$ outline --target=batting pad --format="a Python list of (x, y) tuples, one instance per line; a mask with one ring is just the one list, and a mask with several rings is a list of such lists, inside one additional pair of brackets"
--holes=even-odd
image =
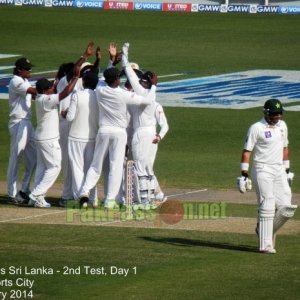
[(288, 206), (283, 206), (278, 209), (276, 213), (274, 218), (273, 229), (273, 233), (275, 234), (289, 219), (293, 217), (295, 212), (297, 208), (297, 205), (290, 205)]

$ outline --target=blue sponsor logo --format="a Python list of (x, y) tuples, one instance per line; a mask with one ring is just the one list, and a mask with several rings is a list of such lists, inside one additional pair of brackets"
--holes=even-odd
[(248, 5), (228, 5), (227, 10), (227, 12), (232, 12), (249, 13), (250, 11), (250, 6)]
[(74, 3), (74, 1), (72, 0), (52, 0), (52, 6), (55, 7), (73, 7)]
[(0, 0), (0, 5), (14, 5), (14, 3), (15, 5), (14, 0)]
[(220, 12), (220, 5), (211, 5), (199, 4), (198, 9), (199, 12)]
[(20, 6), (44, 6), (44, 0), (15, 0), (15, 5)]
[(286, 14), (300, 14), (300, 6), (280, 6), (279, 11), (281, 12), (279, 13)]
[(279, 6), (268, 6), (258, 5), (257, 9), (257, 13), (278, 13), (279, 11)]
[(251, 107), (261, 106), (264, 102), (270, 98), (280, 98), (284, 103), (300, 101), (300, 83), (297, 79), (300, 75), (300, 71), (288, 71), (254, 70), (245, 72), (206, 77), (163, 83), (159, 84), (157, 97), (158, 101), (167, 106), (186, 106), (199, 107), (222, 108), (234, 108), (241, 109)]
[(134, 9), (137, 10), (150, 10), (161, 11), (162, 9), (162, 4), (160, 3), (141, 2), (139, 3), (134, 3)]
[(75, 7), (82, 8), (103, 8), (103, 1), (91, 0), (78, 0), (76, 1), (75, 2)]

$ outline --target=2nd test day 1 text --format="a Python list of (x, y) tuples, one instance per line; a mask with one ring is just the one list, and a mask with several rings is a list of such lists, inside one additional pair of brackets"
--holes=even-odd
[(115, 275), (124, 276), (126, 277), (131, 271), (134, 276), (137, 271), (137, 267), (128, 268), (124, 268), (116, 266), (111, 266), (106, 268), (102, 266), (101, 267), (83, 266), (72, 267), (68, 266), (63, 266), (60, 270), (55, 270), (50, 267), (37, 267), (17, 266), (11, 266), (7, 268), (0, 267), (0, 275), (52, 275), (55, 273), (60, 273), (63, 275)]

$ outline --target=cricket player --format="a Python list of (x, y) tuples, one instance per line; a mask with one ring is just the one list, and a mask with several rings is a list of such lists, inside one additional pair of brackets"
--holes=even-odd
[[(73, 199), (72, 178), (73, 178), (72, 171), (68, 154), (68, 138), (71, 124), (62, 116), (68, 109), (71, 99), (71, 94), (64, 99), (59, 103), (59, 125), (60, 137), (59, 141), (62, 152), (62, 166), (63, 176), (64, 180), (63, 189), (59, 205), (63, 207), (66, 205), (66, 201)], [(80, 76), (73, 91), (73, 92), (85, 89), (84, 88), (82, 82), (83, 75), (91, 71), (98, 74), (99, 70), (99, 65), (101, 58), (101, 53), (99, 45), (95, 51), (96, 57), (94, 64), (92, 64), (85, 62), (81, 65)], [(73, 68), (62, 77), (57, 86), (57, 93), (59, 93), (67, 86), (69, 81), (73, 75)], [(67, 67), (72, 65), (71, 63), (66, 64)]]
[(123, 172), (123, 165), (125, 153), (125, 149), (127, 138), (126, 130), (127, 124), (127, 104), (141, 105), (148, 104), (154, 101), (157, 81), (157, 77), (154, 73), (151, 79), (152, 85), (150, 92), (145, 98), (129, 91), (120, 88), (120, 71), (116, 68), (109, 68), (104, 71), (104, 75), (105, 81), (100, 80), (96, 90), (97, 99), (99, 107), (99, 128), (96, 140), (95, 150), (93, 160), (87, 174), (86, 179), (81, 192), (80, 202), (81, 206), (89, 200), (89, 192), (95, 186), (99, 179), (101, 174), (104, 160), (108, 154), (109, 158), (109, 168), (107, 192), (105, 196), (104, 206), (109, 209), (116, 205), (116, 200), (121, 184)]
[[(95, 89), (98, 83), (98, 75), (92, 72), (89, 72), (83, 76), (82, 80), (84, 89), (72, 94), (71, 99), (71, 103), (67, 111), (66, 117), (67, 121), (71, 122), (68, 145), (68, 151), (72, 173), (72, 181), (73, 199), (79, 199), (82, 186), (84, 182), (87, 171), (91, 164), (94, 155), (95, 141), (98, 129), (99, 116), (99, 112)], [(89, 199), (93, 206), (96, 207), (98, 202), (96, 185), (91, 190)]]
[(59, 142), (59, 123), (58, 108), (59, 102), (70, 94), (73, 90), (79, 77), (80, 71), (80, 67), (85, 60), (93, 53), (93, 44), (91, 41), (87, 47), (85, 52), (77, 62), (74, 68), (74, 74), (69, 83), (61, 93), (55, 94), (55, 88), (51, 82), (45, 78), (38, 80), (36, 84), (37, 93), (38, 93), (35, 101), (36, 105), (37, 127), (35, 136), (37, 151), (37, 165), (34, 183), (34, 188), (29, 196), (30, 200), (28, 205), (31, 206), (48, 208), (52, 206), (47, 202), (46, 202), (44, 197), (48, 190), (54, 183), (59, 174), (61, 167), (61, 150)]
[[(130, 110), (134, 132), (132, 142), (132, 153), (138, 178), (139, 201), (142, 203), (143, 209), (147, 209), (151, 208), (151, 203), (153, 203), (155, 199), (155, 183), (152, 159), (151, 160), (152, 143), (156, 136), (155, 104), (155, 101), (148, 105), (131, 107)], [(122, 58), (122, 64), (125, 69), (125, 73), (134, 91), (139, 95), (145, 96), (149, 93), (151, 86), (151, 80), (152, 72), (145, 72), (140, 81), (128, 61), (128, 52), (129, 44), (125, 43), (122, 48), (123, 55)]]
[[(10, 137), (10, 154), (7, 175), (7, 184), (9, 203), (20, 204), (22, 203), (27, 204), (29, 200), (30, 186), (30, 182), (33, 171), (36, 164), (36, 149), (34, 139), (34, 130), (31, 121), (32, 114), (31, 107), (32, 96), (36, 96), (36, 89), (32, 87), (28, 80), (31, 76), (32, 64), (28, 59), (23, 57), (19, 59), (15, 62), (15, 67), (13, 71), (14, 76), (9, 83), (9, 121), (8, 126)], [(24, 157), (25, 169), (24, 176), (23, 176), (21, 188), (18, 193), (18, 173), (19, 167), (22, 157)]]
[[(157, 102), (155, 102), (155, 112), (156, 128), (160, 127), (159, 128), (159, 132), (157, 132), (153, 140), (152, 141), (152, 145), (150, 153), (150, 160), (152, 165), (152, 169), (154, 168), (154, 164), (158, 148), (158, 145), (165, 136), (169, 129), (169, 126), (163, 108), (161, 104)], [(157, 179), (157, 178), (154, 174), (155, 190), (155, 200), (156, 200), (160, 203), (166, 201), (167, 199), (162, 191)]]
[(241, 160), (241, 177), (238, 178), (238, 185), (240, 192), (245, 192), (249, 181), (248, 176), (250, 158), (253, 152), (253, 158), (252, 177), (256, 190), (258, 205), (258, 226), (256, 230), (259, 238), (259, 252), (271, 254), (276, 253), (275, 246), (275, 235), (278, 229), (289, 219), (293, 216), (297, 206), (291, 204), (291, 189), (288, 182), (292, 180), (293, 174), (289, 172), (290, 166), (288, 144), (288, 131), (286, 123), (282, 120), (283, 110), (282, 103), (276, 99), (270, 99), (264, 103), (264, 118), (254, 124), (249, 128)]

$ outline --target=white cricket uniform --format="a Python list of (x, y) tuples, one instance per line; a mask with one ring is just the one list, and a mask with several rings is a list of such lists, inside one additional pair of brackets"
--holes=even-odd
[[(157, 102), (155, 102), (155, 112), (156, 128), (158, 125), (160, 129), (158, 133), (161, 139), (162, 140), (168, 131), (169, 130), (169, 126), (163, 108), (161, 104)], [(156, 156), (158, 148), (158, 143), (154, 144), (153, 142), (152, 145), (150, 153), (150, 160), (152, 165), (152, 169), (153, 169)], [(155, 190), (159, 192), (161, 191), (158, 181), (155, 175), (154, 176), (155, 186)]]
[[(131, 107), (129, 109), (131, 116), (134, 131), (132, 141), (132, 154), (135, 164), (136, 171), (139, 178), (139, 185), (141, 201), (146, 202), (152, 200), (148, 198), (154, 198), (155, 182), (153, 168), (153, 164), (151, 160), (151, 155), (153, 146), (152, 142), (155, 137), (156, 131), (155, 108), (155, 102), (153, 102), (149, 105), (146, 105)], [(134, 91), (139, 95), (145, 96), (149, 93), (149, 89), (142, 87), (136, 74), (130, 65), (125, 67), (125, 71), (128, 79), (129, 80)], [(152, 194), (152, 196), (148, 195)]]
[(88, 171), (81, 195), (87, 195), (91, 188), (95, 186), (100, 177), (105, 157), (109, 154), (109, 169), (107, 190), (106, 197), (106, 201), (115, 200), (121, 185), (123, 170), (123, 165), (125, 153), (125, 149), (127, 138), (126, 130), (127, 124), (127, 105), (130, 104), (140, 105), (153, 102), (155, 96), (156, 86), (151, 87), (151, 91), (147, 97), (138, 96), (134, 93), (125, 90), (119, 87), (115, 88), (109, 87), (104, 81), (100, 80), (96, 92), (99, 109), (99, 128), (96, 140), (95, 150), (92, 164)]
[(9, 109), (10, 109), (8, 126), (10, 137), (10, 154), (7, 175), (7, 182), (8, 196), (15, 198), (18, 191), (18, 172), (20, 160), (24, 155), (25, 171), (22, 181), (21, 190), (26, 193), (29, 193), (30, 189), (30, 181), (36, 162), (36, 149), (34, 139), (34, 130), (31, 121), (31, 101), (32, 99), (31, 94), (27, 94), (27, 90), (31, 86), (28, 80), (16, 75), (14, 75), (9, 84)]
[[(74, 199), (79, 199), (80, 193), (88, 170), (91, 164), (93, 158), (95, 145), (95, 139), (98, 131), (99, 113), (98, 105), (95, 91), (89, 89), (85, 89), (72, 94), (71, 100), (66, 119), (71, 122), (71, 125), (69, 135), (68, 150), (72, 172), (72, 186)], [(93, 201), (97, 200), (97, 190), (95, 185), (91, 190), (89, 199)]]
[(254, 124), (249, 128), (246, 141), (244, 147), (245, 150), (253, 152), (253, 159), (252, 178), (256, 188), (259, 210), (260, 236), (260, 250), (264, 250), (268, 246), (272, 246), (273, 222), (275, 211), (278, 207), (292, 204), (291, 203), (291, 190), (288, 184), (284, 165), (283, 164), (283, 149), (288, 146), (288, 130), (285, 122), (281, 120), (275, 125), (269, 125), (264, 118), (262, 120)]
[[(62, 161), (63, 183), (63, 189), (61, 197), (63, 199), (73, 199), (72, 180), (72, 172), (68, 152), (68, 138), (71, 124), (66, 119), (62, 117), (60, 113), (67, 110), (70, 104), (72, 93), (60, 101), (59, 106), (59, 128), (60, 136), (59, 141), (62, 153)], [(60, 79), (60, 80), (57, 86), (57, 92), (58, 94), (62, 92), (68, 84), (67, 77), (65, 76)], [(82, 79), (80, 78), (77, 82), (73, 91), (79, 90), (78, 86), (82, 87)]]
[(38, 94), (35, 101), (36, 105), (37, 126), (35, 135), (37, 151), (37, 165), (34, 183), (34, 187), (32, 194), (36, 196), (45, 195), (50, 187), (53, 185), (59, 174), (61, 167), (61, 150), (59, 142), (59, 119), (58, 114), (59, 94), (45, 95), (47, 94)]

